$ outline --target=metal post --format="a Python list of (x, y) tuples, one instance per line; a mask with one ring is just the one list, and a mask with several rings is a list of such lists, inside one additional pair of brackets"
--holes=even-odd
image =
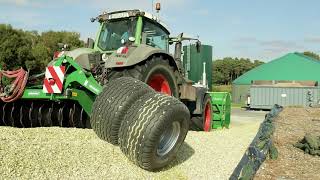
[(203, 65), (203, 70), (202, 79), (202, 83), (204, 87), (207, 87), (206, 76), (206, 69), (205, 65), (206, 67), (206, 62), (204, 62)]

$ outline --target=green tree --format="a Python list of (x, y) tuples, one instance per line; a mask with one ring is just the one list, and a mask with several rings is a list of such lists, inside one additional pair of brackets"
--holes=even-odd
[(51, 56), (47, 48), (43, 45), (45, 44), (39, 43), (33, 47), (31, 51), (33, 56), (33, 59), (25, 62), (27, 68), (36, 72), (43, 72), (48, 63), (50, 62), (52, 55)]
[(212, 74), (213, 83), (217, 85), (227, 85), (231, 84), (233, 80), (234, 80), (246, 72), (262, 64), (264, 64), (264, 62), (257, 60), (253, 61), (253, 62), (249, 59), (241, 58), (237, 58), (225, 57), (227, 58), (220, 59), (213, 61), (213, 76)]
[(257, 67), (265, 63), (263, 62), (258, 60), (254, 60), (253, 65), (255, 67)]
[(305, 52), (303, 52), (303, 54), (310, 57), (315, 59), (320, 60), (320, 56), (317, 54), (313, 52), (307, 51)]
[(69, 49), (74, 49), (79, 47), (83, 47), (84, 46), (84, 42), (81, 40), (80, 39), (80, 34), (75, 32), (59, 31), (57, 32), (53, 31), (49, 31), (47, 32), (43, 32), (41, 35), (41, 41), (48, 49), (49, 53), (53, 55), (54, 52), (56, 51), (60, 51), (61, 49), (58, 45), (58, 43), (69, 44), (67, 45), (71, 48)]
[(59, 51), (62, 50), (58, 47), (58, 43), (68, 44), (71, 50), (72, 49), (84, 46), (84, 43), (80, 38), (80, 34), (75, 32), (60, 31), (58, 32), (52, 31), (44, 32), (40, 34), (36, 31), (26, 31), (14, 29), (11, 25), (0, 24), (0, 66), (1, 66), (7, 69), (14, 69), (19, 67), (23, 67), (29, 70), (31, 74), (43, 72), (45, 68), (52, 58), (55, 51)]
[(0, 62), (2, 66), (4, 66), (9, 69), (12, 69), (18, 66), (26, 67), (25, 66), (25, 61), (32, 60), (33, 58), (32, 52), (29, 50), (32, 49), (32, 43), (25, 34), (22, 30), (17, 30), (13, 29), (10, 25), (0, 25)]

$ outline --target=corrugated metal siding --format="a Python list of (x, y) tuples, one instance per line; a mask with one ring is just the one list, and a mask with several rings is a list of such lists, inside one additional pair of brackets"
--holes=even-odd
[[(250, 90), (250, 94), (251, 100), (250, 108), (257, 109), (271, 109), (275, 103), (284, 106), (299, 106), (306, 107), (313, 106), (317, 105), (320, 98), (320, 88), (318, 87), (275, 87), (255, 86), (251, 86)], [(310, 91), (312, 95), (308, 95), (308, 91)]]
[(201, 48), (200, 53), (197, 52), (196, 47), (195, 45), (189, 45), (183, 47), (184, 54), (183, 59), (183, 65), (188, 76), (188, 79), (193, 80), (191, 81), (197, 82), (202, 79), (203, 66), (203, 62), (206, 62), (206, 74), (209, 88), (211, 89), (212, 87), (212, 46), (208, 45), (202, 45)]

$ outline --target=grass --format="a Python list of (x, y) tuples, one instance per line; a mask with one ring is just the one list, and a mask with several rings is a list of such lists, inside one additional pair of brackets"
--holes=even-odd
[(247, 105), (240, 103), (233, 103), (232, 102), (231, 107), (235, 108), (239, 108), (244, 107)]

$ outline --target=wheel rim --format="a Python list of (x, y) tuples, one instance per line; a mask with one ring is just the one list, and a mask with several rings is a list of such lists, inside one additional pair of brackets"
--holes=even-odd
[(210, 131), (211, 127), (210, 128), (211, 124), (211, 107), (209, 102), (208, 102), (205, 107), (205, 112), (204, 116), (205, 120), (204, 125), (204, 131)]
[(172, 93), (172, 92), (168, 81), (164, 75), (160, 74), (154, 74), (156, 75), (152, 75), (149, 79), (147, 83), (148, 85), (152, 87), (155, 91), (160, 92), (164, 94), (170, 95), (171, 97)]
[(164, 156), (170, 152), (173, 148), (178, 140), (180, 133), (181, 129), (180, 127), (180, 123), (176, 121), (172, 123), (172, 125), (163, 132), (160, 138), (160, 141), (157, 149), (157, 153), (160, 157)]

